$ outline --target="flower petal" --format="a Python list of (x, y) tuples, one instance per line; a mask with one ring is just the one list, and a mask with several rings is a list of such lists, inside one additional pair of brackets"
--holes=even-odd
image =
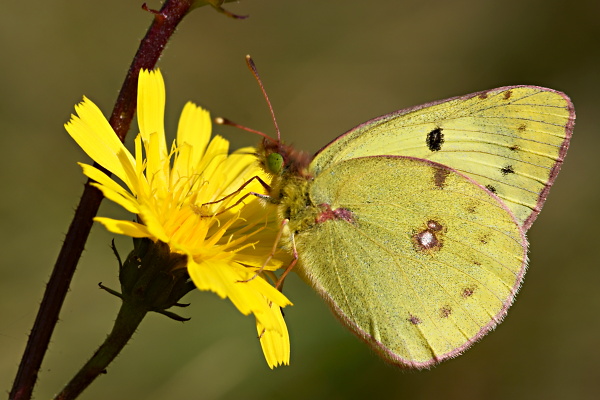
[(289, 365), (290, 353), (290, 345), (289, 336), (286, 324), (284, 320), (282, 312), (280, 308), (276, 306), (271, 306), (274, 315), (274, 319), (278, 322), (278, 329), (266, 330), (264, 326), (257, 320), (256, 324), (260, 342), (267, 362), (271, 369), (280, 365)]
[(125, 160), (134, 165), (134, 160), (132, 156), (118, 138), (99, 108), (92, 102), (88, 98), (84, 97), (82, 102), (75, 106), (78, 116), (72, 115), (70, 121), (65, 124), (65, 128), (70, 135), (87, 154), (96, 162), (114, 174), (119, 178), (128, 184), (129, 182), (119, 158), (119, 154), (125, 155)]
[(138, 203), (135, 197), (132, 195), (125, 189), (103, 172), (90, 165), (79, 163), (83, 170), (84, 175), (98, 183), (93, 186), (98, 188), (103, 192), (104, 196), (110, 200), (115, 202), (123, 207), (128, 211), (136, 214), (139, 212)]
[(128, 211), (133, 213), (137, 215), (140, 211), (138, 204), (135, 200), (132, 201), (129, 197), (127, 192), (122, 193), (118, 191), (116, 192), (106, 186), (101, 185), (96, 183), (91, 183), (91, 185), (99, 189), (102, 193), (105, 198), (114, 202), (120, 205)]
[(137, 238), (147, 237), (152, 238), (152, 236), (145, 226), (141, 224), (130, 221), (118, 220), (102, 217), (95, 217), (93, 220), (99, 222), (105, 226), (107, 230), (111, 231), (111, 232)]
[(138, 215), (145, 225), (147, 229), (152, 235), (155, 238), (165, 243), (170, 243), (170, 238), (164, 229), (164, 225), (156, 214), (152, 208), (145, 204), (140, 204), (139, 212)]
[(177, 143), (179, 147), (185, 143), (190, 145), (195, 150), (191, 161), (191, 165), (197, 165), (200, 159), (204, 156), (204, 152), (209, 142), (212, 132), (212, 126), (209, 112), (191, 102), (187, 102), (180, 116), (177, 133)]
[(278, 325), (264, 297), (278, 306), (283, 307), (292, 304), (284, 295), (259, 276), (255, 276), (254, 272), (236, 263), (225, 260), (221, 261), (213, 260), (197, 263), (190, 254), (188, 262), (188, 270), (191, 277), (198, 289), (213, 291), (223, 298), (228, 297), (243, 315), (247, 315), (253, 312), (267, 329), (275, 329)]
[(168, 152), (165, 136), (164, 123), (165, 97), (166, 98), (164, 82), (160, 69), (150, 71), (146, 70), (140, 70), (138, 85), (138, 108), (137, 113), (138, 124), (142, 138), (146, 143), (149, 139), (149, 135), (153, 133), (157, 133), (160, 139), (160, 151), (163, 158), (167, 158)]
[(161, 139), (159, 134), (155, 133), (148, 134), (148, 140), (146, 143), (146, 176), (149, 184), (155, 196), (162, 198), (166, 197), (169, 189), (168, 181), (170, 165), (170, 161), (168, 157), (163, 157), (160, 143)]

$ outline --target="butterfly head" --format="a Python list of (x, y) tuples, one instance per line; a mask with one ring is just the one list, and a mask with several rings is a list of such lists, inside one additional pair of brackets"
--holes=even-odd
[(271, 138), (265, 137), (257, 150), (257, 156), (261, 165), (266, 172), (276, 176), (285, 175), (293, 175), (305, 177), (309, 175), (307, 171), (311, 158), (307, 153), (298, 150), (277, 140)]

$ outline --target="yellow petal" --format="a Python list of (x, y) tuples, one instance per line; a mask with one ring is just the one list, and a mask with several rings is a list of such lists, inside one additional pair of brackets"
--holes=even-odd
[[(249, 167), (256, 163), (256, 156), (253, 155), (255, 149), (251, 147), (240, 149), (231, 154), (223, 163), (223, 170), (226, 172), (227, 182), (231, 183), (231, 182), (237, 181), (243, 176), (248, 174), (242, 173), (246, 170), (249, 170)], [(256, 175), (262, 171), (256, 164), (252, 169), (253, 169)]]
[(147, 143), (150, 134), (157, 133), (160, 139), (159, 146), (161, 158), (166, 158), (168, 154), (166, 143), (164, 128), (165, 92), (164, 81), (159, 69), (153, 71), (143, 70), (140, 71), (138, 85), (138, 124), (143, 141)]
[(138, 215), (145, 225), (147, 229), (147, 231), (151, 233), (153, 237), (163, 242), (168, 243), (170, 242), (170, 238), (165, 231), (164, 226), (159, 217), (154, 213), (152, 208), (144, 204), (140, 204), (139, 211)]
[(154, 195), (160, 198), (164, 198), (169, 189), (168, 182), (170, 163), (169, 158), (162, 156), (162, 151), (160, 142), (165, 140), (163, 136), (161, 140), (160, 134), (154, 133), (148, 134), (148, 140), (146, 143), (146, 176), (150, 186)]
[(138, 206), (138, 203), (135, 199), (128, 196), (123, 196), (122, 192), (116, 192), (105, 186), (95, 183), (91, 183), (91, 185), (97, 188), (101, 191), (105, 198), (114, 202), (120, 205), (128, 211), (137, 214), (140, 210)]
[(101, 190), (106, 198), (117, 203), (123, 207), (128, 211), (137, 214), (139, 210), (136, 198), (128, 192), (128, 191), (118, 184), (103, 172), (92, 166), (82, 163), (78, 163), (82, 168), (85, 175), (98, 183), (93, 185)]
[(99, 222), (105, 226), (107, 230), (111, 231), (111, 232), (124, 235), (137, 238), (147, 237), (152, 238), (152, 235), (148, 231), (144, 225), (136, 223), (131, 221), (117, 220), (109, 218), (101, 217), (95, 217), (93, 220)]
[(188, 270), (191, 278), (199, 289), (213, 291), (223, 298), (228, 297), (243, 315), (254, 313), (268, 329), (273, 329), (277, 323), (272, 319), (273, 314), (264, 298), (281, 307), (291, 305), (290, 301), (280, 292), (259, 276), (251, 280), (254, 276), (254, 272), (234, 262), (213, 260), (197, 262), (190, 255), (188, 262)]
[(191, 165), (197, 165), (198, 161), (204, 156), (204, 152), (209, 142), (212, 131), (212, 126), (209, 112), (197, 106), (191, 102), (187, 102), (180, 116), (177, 133), (177, 144), (180, 146), (185, 143), (189, 144), (195, 150), (191, 161)]
[(125, 160), (134, 166), (134, 159), (118, 138), (98, 107), (88, 99), (84, 97), (83, 101), (75, 106), (78, 116), (72, 115), (70, 120), (64, 127), (70, 135), (87, 154), (96, 162), (114, 174), (126, 183), (129, 183), (118, 156), (120, 154), (124, 155)]
[(229, 142), (220, 136), (215, 136), (210, 142), (203, 158), (196, 164), (192, 166), (196, 172), (201, 172), (206, 179), (212, 176), (215, 170), (217, 170), (222, 161), (227, 157), (229, 149)]
[(290, 353), (290, 344), (288, 330), (280, 308), (276, 306), (272, 306), (274, 317), (278, 323), (278, 329), (272, 330), (266, 330), (262, 324), (257, 320), (256, 324), (260, 342), (266, 361), (271, 369), (280, 365), (289, 365)]
[(198, 179), (197, 172), (193, 169), (191, 161), (198, 149), (194, 148), (187, 143), (181, 143), (183, 144), (178, 144), (177, 151), (174, 158), (170, 184), (172, 188), (176, 186), (180, 188), (185, 186), (192, 187), (194, 180)]

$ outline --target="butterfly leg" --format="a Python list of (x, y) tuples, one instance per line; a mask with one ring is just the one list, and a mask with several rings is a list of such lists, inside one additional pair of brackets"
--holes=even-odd
[(264, 189), (268, 191), (271, 190), (271, 187), (259, 177), (260, 176), (255, 175), (242, 184), (238, 189), (231, 193), (225, 196), (220, 199), (210, 202), (205, 203), (201, 204), (204, 205), (216, 204), (222, 202), (227, 199), (237, 194), (241, 191), (254, 180), (256, 180), (262, 185)]
[[(240, 188), (218, 200), (210, 202), (204, 203), (200, 206), (202, 207), (207, 205), (216, 204), (222, 202), (229, 198), (238, 194), (249, 184), (254, 180), (256, 180), (268, 191), (272, 188), (258, 176), (254, 176), (246, 181)], [(243, 196), (237, 201), (232, 205), (214, 214), (214, 216), (220, 215), (242, 203), (244, 199), (250, 196), (255, 196), (264, 199), (270, 199), (270, 197), (266, 195), (254, 192), (249, 192)]]
[[(286, 219), (282, 223), (280, 228), (278, 232), (272, 248), (267, 258), (261, 267), (253, 276), (246, 280), (238, 281), (239, 282), (248, 282), (254, 279), (263, 272), (266, 266), (273, 257), (276, 252), (279, 243), (283, 234), (284, 229), (287, 224), (290, 221)], [(281, 277), (278, 281), (278, 284), (281, 279)]]
[[(293, 232), (290, 237), (292, 245), (292, 248), (293, 260), (279, 278), (275, 285), (275, 288), (280, 289), (278, 290), (282, 291), (284, 281), (289, 272), (293, 269), (296, 264), (298, 260), (298, 254), (297, 249), (295, 243), (295, 238)], [(290, 222), (287, 219), (283, 221), (286, 222)]]
[[(291, 239), (293, 254), (294, 259), (279, 278), (275, 284), (275, 288), (282, 292), (283, 288), (283, 284), (286, 277), (296, 264), (298, 260), (298, 254), (293, 233), (291, 235)], [(282, 226), (280, 230), (276, 241), (271, 253), (269, 257), (263, 266), (264, 267), (273, 256), (277, 245), (281, 237), (283, 231), (283, 227), (290, 221), (286, 219), (282, 222)], [(257, 338), (261, 339), (264, 334), (266, 330), (264, 328)], [(284, 314), (283, 308), (279, 308), (283, 316)], [(272, 307), (272, 301), (269, 302), (269, 307)], [(255, 276), (250, 279), (253, 279), (256, 275)]]
[[(299, 257), (295, 243), (295, 238), (292, 232), (290, 239), (291, 238), (293, 259), (286, 269), (276, 282), (275, 287), (281, 291), (282, 289), (285, 278), (294, 267), (297, 263)], [(254, 276), (245, 281), (240, 282), (247, 282), (257, 277), (264, 269), (268, 263), (273, 257), (275, 253), (285, 227), (289, 223), (289, 219), (283, 220), (272, 249), (266, 261), (264, 262), (262, 267), (258, 270)]]

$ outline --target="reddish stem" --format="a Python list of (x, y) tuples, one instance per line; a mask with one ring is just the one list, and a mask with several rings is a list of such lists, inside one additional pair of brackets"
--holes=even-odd
[[(92, 225), (92, 219), (96, 214), (102, 199), (102, 194), (90, 185), (88, 181), (57, 259), (27, 343), (9, 398), (16, 400), (30, 400), (40, 367), (77, 265)], [(154, 13), (154, 20), (141, 43), (127, 74), (109, 121), (117, 136), (123, 141), (129, 129), (136, 108), (138, 75), (141, 68), (153, 70), (167, 42), (192, 5), (193, 0), (166, 0), (160, 11)]]

